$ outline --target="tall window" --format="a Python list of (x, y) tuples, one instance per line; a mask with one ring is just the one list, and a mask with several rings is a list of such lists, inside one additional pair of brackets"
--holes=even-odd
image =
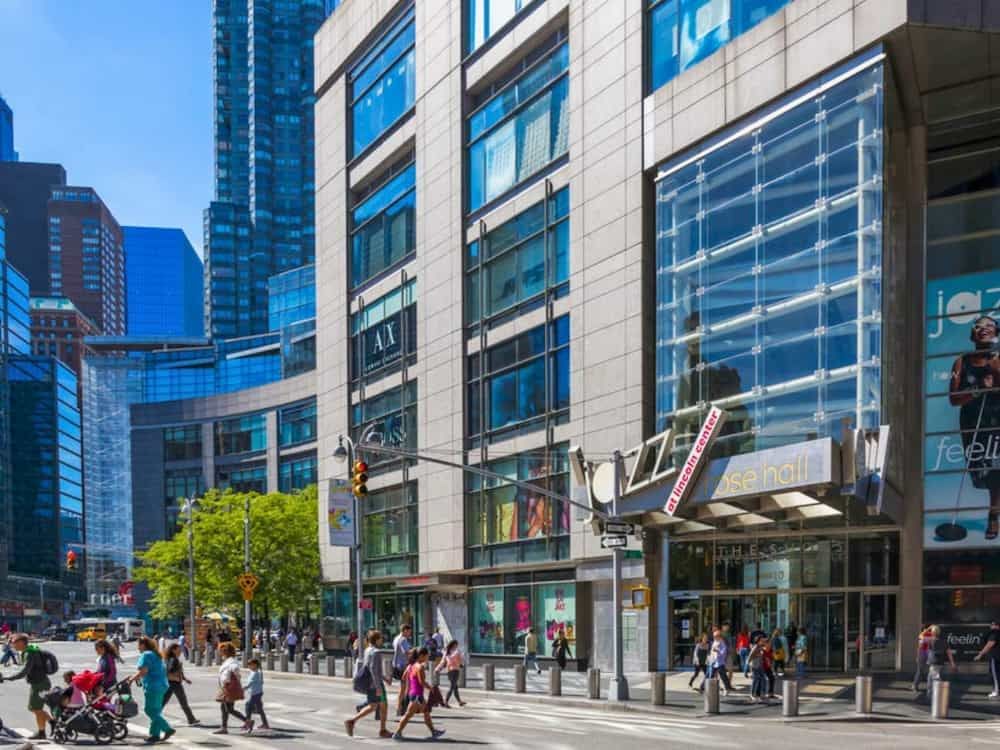
[(716, 51), (729, 41), (747, 31), (788, 4), (791, 0), (647, 0), (647, 42), (648, 76), (650, 91), (658, 88)]
[(266, 465), (255, 464), (250, 466), (243, 465), (232, 467), (226, 467), (218, 469), (216, 485), (220, 490), (231, 489), (235, 492), (254, 492), (265, 495), (267, 491), (267, 470)]
[(473, 212), (534, 176), (568, 151), (568, 80), (569, 52), (564, 31), (549, 38), (548, 43), (522, 60), (511, 74), (473, 98), (474, 110), (467, 122), (467, 149), (469, 182), (468, 209)]
[(258, 414), (226, 420), (216, 423), (216, 455), (225, 455), (266, 450), (266, 415)]
[(568, 418), (569, 396), (569, 315), (564, 315), (549, 324), (544, 324), (488, 349), (483, 357), (478, 354), (470, 356), (467, 361), (468, 375), (469, 434), (475, 444), (483, 437), (493, 440), (543, 428), (548, 418), (560, 423)]
[[(466, 525), (469, 567), (492, 567), (506, 564), (568, 559), (570, 524), (569, 505), (495, 479), (483, 479), (468, 473), (466, 481)], [(547, 449), (542, 448), (488, 463), (484, 468), (512, 479), (531, 483), (562, 495), (568, 495), (568, 463), (567, 444), (560, 444)]]
[(411, 155), (400, 164), (395, 165), (380, 179), (376, 181), (375, 188), (364, 195), (352, 212), (352, 234), (351, 279), (352, 287), (356, 287), (403, 260), (415, 251), (415, 167)]
[(531, 0), (467, 0), (466, 7), (467, 30), (466, 35), (466, 53), (471, 53), (477, 49), (499, 30), (507, 24), (522, 10), (530, 4)]
[(404, 350), (412, 360), (415, 352), (417, 334), (415, 293), (417, 280), (413, 280), (364, 306), (363, 310), (353, 315), (351, 322), (351, 381), (356, 381), (363, 377), (384, 375), (398, 368)]
[[(416, 406), (417, 386), (416, 381), (408, 381), (406, 385), (397, 387), (367, 399), (351, 407), (351, 429), (352, 437), (356, 442), (371, 426), (379, 435), (375, 440), (384, 444), (413, 450), (417, 448), (417, 415)], [(368, 463), (371, 468), (398, 460), (381, 456), (377, 458), (373, 456)]]
[(164, 433), (164, 457), (166, 461), (196, 459), (200, 459), (202, 454), (202, 430), (200, 425), (191, 425), (181, 427), (165, 428)]
[(418, 572), (418, 510), (416, 481), (370, 493), (363, 502), (362, 552), (363, 550), (364, 577), (381, 577), (413, 574)]
[(684, 453), (710, 402), (729, 411), (729, 419), (716, 447), (718, 455), (741, 453), (839, 433), (845, 418), (861, 428), (878, 426), (880, 413), (883, 86), (881, 65), (876, 63), (836, 85), (832, 75), (753, 123), (740, 123), (701, 153), (664, 165), (657, 182), (656, 215), (657, 257), (657, 429), (673, 425), (677, 450)]
[(317, 482), (317, 459), (315, 455), (308, 455), (283, 459), (279, 465), (279, 491), (289, 493), (301, 490)]
[(412, 6), (375, 44), (351, 70), (349, 76), (351, 120), (352, 126), (352, 157), (356, 157), (371, 145), (413, 107), (415, 99), (415, 35), (414, 12)]
[(544, 302), (545, 292), (556, 286), (557, 297), (568, 293), (569, 261), (569, 187), (560, 190), (547, 200), (539, 202), (467, 246), (466, 265), (466, 324), (476, 324), (481, 317), (506, 319), (505, 313), (518, 314)]
[(196, 469), (168, 470), (164, 472), (165, 491), (164, 496), (168, 534), (176, 527), (178, 518), (185, 499), (203, 496), (205, 489), (201, 468)]
[(316, 440), (316, 429), (317, 409), (315, 400), (311, 400), (305, 403), (283, 408), (279, 413), (279, 447), (288, 447)]

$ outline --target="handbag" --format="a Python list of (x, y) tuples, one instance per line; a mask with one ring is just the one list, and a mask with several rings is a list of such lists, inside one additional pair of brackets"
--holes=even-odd
[(216, 702), (233, 703), (244, 699), (244, 690), (238, 678), (231, 672), (222, 687), (221, 686), (216, 696)]

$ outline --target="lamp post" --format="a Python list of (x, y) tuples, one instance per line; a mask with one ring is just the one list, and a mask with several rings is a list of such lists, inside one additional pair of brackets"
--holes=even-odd
[[(246, 595), (245, 600), (244, 625), (244, 667), (251, 656), (252, 649), (252, 603), (250, 598)], [(244, 573), (248, 575), (251, 573), (250, 546), (250, 495), (246, 494), (244, 509)]]
[(196, 632), (196, 625), (194, 561), (193, 528), (193, 510), (196, 498), (185, 498), (183, 509), (187, 515), (188, 572), (189, 596), (189, 613), (191, 632), (188, 647), (189, 661), (193, 661), (197, 647)]
[[(364, 626), (363, 610), (361, 609), (362, 589), (361, 536), (359, 514), (359, 504), (357, 495), (352, 493), (353, 499), (354, 533), (354, 569), (356, 604), (356, 630), (358, 639), (363, 638)], [(353, 468), (355, 460), (355, 443), (349, 436), (338, 435), (338, 446), (333, 455), (334, 459), (339, 463), (347, 463), (349, 476)]]

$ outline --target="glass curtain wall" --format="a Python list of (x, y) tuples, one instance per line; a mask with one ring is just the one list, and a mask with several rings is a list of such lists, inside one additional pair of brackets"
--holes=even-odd
[(216, 438), (216, 455), (220, 456), (265, 450), (267, 446), (266, 431), (266, 414), (258, 414), (239, 417), (218, 422), (215, 426)]
[(514, 19), (517, 14), (530, 4), (531, 0), (466, 0), (466, 54), (474, 52), (496, 33)]
[(298, 456), (280, 459), (279, 468), (279, 491), (285, 493), (292, 493), (317, 483), (317, 459), (314, 455)]
[(261, 494), (267, 494), (267, 466), (262, 464), (255, 464), (251, 465), (243, 465), (220, 468), (217, 472), (216, 485), (219, 490), (231, 489), (235, 492), (255, 492)]
[(415, 101), (415, 29), (414, 10), (412, 5), (373, 46), (349, 72), (350, 118), (352, 130), (351, 158), (359, 156), (411, 110)]
[(315, 398), (305, 403), (298, 404), (280, 409), (278, 417), (279, 423), (279, 446), (285, 448), (316, 440), (317, 408)]
[(376, 180), (372, 189), (356, 197), (358, 201), (352, 213), (352, 228), (351, 287), (357, 287), (411, 256), (415, 251), (415, 165), (411, 154)]
[(704, 151), (664, 163), (656, 184), (657, 340), (657, 429), (675, 428), (677, 454), (685, 453), (710, 404), (728, 409), (730, 416), (714, 455), (732, 455), (839, 433), (845, 419), (857, 427), (875, 428), (880, 419), (881, 287), (883, 195), (883, 69), (877, 57), (850, 63), (856, 74), (834, 84), (838, 70), (771, 112), (722, 132)]
[[(373, 428), (382, 442), (386, 445), (412, 450), (417, 450), (417, 384), (415, 380), (410, 380), (403, 386), (396, 387), (351, 406), (351, 438), (357, 442), (369, 428)], [(400, 459), (382, 456), (373, 458), (368, 462), (370, 473), (377, 468), (400, 464)]]
[(362, 535), (363, 573), (365, 579), (410, 575), (418, 572), (418, 498), (416, 481), (405, 484), (371, 492), (363, 503)]
[(168, 461), (198, 459), (202, 457), (202, 431), (200, 425), (190, 425), (188, 426), (165, 428), (163, 435), (164, 460)]
[(568, 151), (568, 81), (569, 53), (565, 30), (561, 31), (523, 59), (509, 75), (472, 97), (473, 110), (467, 121), (468, 210), (474, 212), (536, 175)]

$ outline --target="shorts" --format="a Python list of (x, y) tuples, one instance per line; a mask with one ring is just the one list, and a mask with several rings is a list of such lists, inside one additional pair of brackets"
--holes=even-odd
[(425, 703), (425, 699), (423, 695), (409, 695), (408, 698), (409, 703), (414, 703), (423, 704)]
[(44, 710), (46, 705), (45, 698), (47, 692), (51, 689), (51, 685), (48, 679), (37, 683), (29, 683), (29, 692), (28, 711), (37, 711)]
[(384, 690), (376, 689), (367, 692), (365, 705), (377, 705), (381, 703), (387, 703), (387, 697)]

